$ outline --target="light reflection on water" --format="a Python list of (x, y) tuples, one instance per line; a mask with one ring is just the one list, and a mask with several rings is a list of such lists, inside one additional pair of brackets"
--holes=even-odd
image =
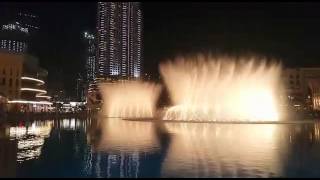
[[(101, 131), (99, 137), (99, 141), (93, 143), (94, 151), (96, 158), (96, 169), (100, 170), (96, 172), (98, 177), (137, 177), (144, 176), (143, 167), (141, 165), (141, 161), (146, 161), (146, 156), (153, 156), (161, 151), (161, 145), (159, 141), (154, 124), (149, 122), (136, 122), (124, 121), (118, 118), (111, 118), (109, 119), (100, 121), (99, 128)], [(105, 168), (101, 167), (101, 164), (105, 164)], [(96, 129), (93, 130), (95, 133)]]
[[(85, 120), (73, 119), (63, 119), (61, 120), (35, 121), (0, 129), (0, 177), (6, 176), (2, 173), (10, 168), (16, 177), (319, 177), (320, 159), (320, 123), (308, 124), (215, 124), (167, 123), (133, 122), (116, 119), (89, 119)], [(14, 153), (16, 148), (16, 155), (12, 156), (9, 152)]]
[(51, 130), (53, 121), (46, 121), (44, 122), (34, 122), (25, 126), (22, 126), (10, 127), (9, 131), (9, 135), (10, 139), (15, 140), (17, 140), (18, 146), (17, 161), (20, 162), (27, 160), (28, 160), (39, 157), (41, 153), (42, 145), (44, 144), (45, 138), (49, 137), (49, 134)]
[(159, 148), (159, 144), (156, 135), (153, 124), (149, 122), (140, 122), (140, 123), (121, 120), (122, 119), (113, 118), (106, 121), (101, 122), (101, 130), (102, 132), (100, 141), (97, 148), (98, 151), (105, 151), (120, 150), (121, 152), (126, 151), (152, 152), (155, 148)]
[(210, 177), (214, 176), (219, 177), (256, 177), (281, 176), (282, 172), (281, 162), (281, 158), (278, 153), (278, 149), (280, 145), (278, 139), (277, 132), (281, 130), (281, 127), (273, 124), (262, 125), (230, 124), (223, 124), (219, 125), (207, 124), (173, 123), (168, 123), (166, 126), (168, 130), (177, 135), (173, 139), (167, 156), (164, 162), (163, 177), (170, 177), (174, 176), (185, 177)]

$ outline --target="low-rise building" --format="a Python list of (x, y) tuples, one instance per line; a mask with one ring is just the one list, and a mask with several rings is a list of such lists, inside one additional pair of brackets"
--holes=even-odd
[(0, 92), (2, 96), (6, 98), (7, 102), (7, 107), (8, 111), (19, 112), (37, 112), (48, 111), (48, 108), (53, 104), (49, 101), (51, 97), (46, 95), (47, 91), (46, 92), (45, 80), (48, 74), (48, 72), (42, 68), (39, 67), (37, 59), (31, 56), (23, 54), (19, 54), (4, 52), (0, 52)]
[(295, 106), (305, 106), (318, 110), (320, 110), (320, 68), (316, 67), (317, 68), (286, 68), (284, 69), (282, 78), (285, 89), (286, 94), (288, 95), (288, 99), (291, 104)]

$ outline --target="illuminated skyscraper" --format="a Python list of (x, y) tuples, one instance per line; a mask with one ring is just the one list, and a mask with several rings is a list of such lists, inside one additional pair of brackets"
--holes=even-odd
[(140, 7), (140, 3), (136, 2), (98, 2), (97, 29), (97, 67), (97, 78), (110, 78), (131, 79), (140, 78), (141, 74), (142, 50), (142, 12)]
[(88, 32), (84, 32), (84, 39), (86, 48), (85, 53), (86, 63), (85, 72), (85, 76), (86, 84), (85, 82), (86, 88), (88, 93), (91, 93), (93, 91), (97, 90), (96, 85), (96, 75), (97, 71), (96, 66), (97, 66), (96, 57), (96, 39), (94, 35)]
[(86, 79), (88, 82), (92, 82), (96, 77), (96, 62), (95, 45), (95, 38), (93, 34), (86, 32), (84, 32), (84, 38), (86, 46), (86, 53), (85, 51), (86, 59)]

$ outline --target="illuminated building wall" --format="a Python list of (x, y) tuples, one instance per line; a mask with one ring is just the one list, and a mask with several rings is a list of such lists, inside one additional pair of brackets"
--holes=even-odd
[(17, 105), (15, 110), (20, 111), (35, 112), (48, 111), (49, 106), (53, 103), (49, 102), (51, 97), (47, 95), (46, 86), (45, 80), (48, 74), (47, 70), (44, 69), (39, 66), (39, 62), (36, 57), (24, 55), (24, 59), (23, 70), (21, 80), (21, 85), (20, 92), (21, 94), (20, 99), (16, 99), (8, 102), (13, 105)]
[(105, 68), (106, 67), (108, 66), (104, 63), (106, 63), (107, 55), (107, 28), (106, 30), (107, 10), (106, 3), (104, 2), (98, 2), (97, 17), (97, 57), (96, 55), (97, 61), (97, 76), (102, 77), (106, 75), (107, 74)]
[(140, 3), (136, 2), (98, 2), (97, 29), (97, 57), (98, 63), (97, 76), (100, 78), (112, 78), (114, 77), (122, 79), (140, 78), (141, 74), (142, 48), (142, 12), (140, 7)]
[(8, 106), (8, 111), (47, 111), (49, 106), (53, 103), (48, 101), (52, 98), (45, 93), (47, 93), (44, 79), (47, 77), (48, 72), (38, 66), (38, 62), (36, 58), (30, 56), (19, 54), (6, 53), (2, 52), (0, 55), (0, 94), (7, 98)]
[(320, 68), (318, 67), (309, 68), (305, 68), (301, 67), (302, 68), (288, 68), (284, 69), (283, 74), (283, 83), (285, 87), (285, 91), (288, 96), (288, 100), (294, 105), (298, 107), (302, 105), (305, 105), (305, 103), (309, 104), (315, 109), (320, 109)]
[(22, 73), (23, 65), (23, 56), (9, 53), (0, 53), (0, 93), (2, 94), (9, 99), (13, 99), (20, 98), (21, 77)]

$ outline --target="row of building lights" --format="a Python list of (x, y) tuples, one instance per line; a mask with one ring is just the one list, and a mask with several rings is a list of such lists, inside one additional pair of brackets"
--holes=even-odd
[(14, 23), (16, 24), (10, 24), (4, 25), (2, 26), (2, 30), (18, 30), (25, 33), (29, 33), (29, 32), (28, 28), (22, 27), (21, 27), (19, 22)]
[(25, 51), (27, 48), (27, 46), (25, 42), (16, 41), (8, 40), (1, 40), (1, 49), (8, 49), (6, 50), (11, 51), (19, 53), (25, 52)]

